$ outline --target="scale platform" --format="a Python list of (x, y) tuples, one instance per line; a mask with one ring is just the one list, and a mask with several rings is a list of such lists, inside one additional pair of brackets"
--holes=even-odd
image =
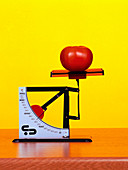
[(97, 68), (93, 69), (88, 69), (84, 71), (71, 72), (67, 70), (53, 70), (51, 73), (51, 77), (68, 77), (70, 79), (84, 79), (88, 76), (97, 76), (104, 75), (104, 70), (101, 68)]

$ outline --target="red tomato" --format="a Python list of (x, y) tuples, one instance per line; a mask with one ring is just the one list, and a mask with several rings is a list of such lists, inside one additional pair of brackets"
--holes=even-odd
[(91, 64), (93, 59), (93, 55), (90, 49), (86, 47), (82, 46), (70, 46), (65, 48), (61, 51), (60, 58), (61, 62), (64, 68), (65, 68), (70, 71), (83, 71), (87, 69)]

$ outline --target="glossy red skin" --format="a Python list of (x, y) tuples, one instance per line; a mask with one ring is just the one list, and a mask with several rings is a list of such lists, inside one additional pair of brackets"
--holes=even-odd
[(65, 68), (70, 71), (83, 71), (87, 69), (91, 64), (93, 59), (93, 55), (90, 49), (86, 47), (82, 46), (71, 46), (64, 48), (61, 52), (60, 56), (60, 60), (64, 68)]

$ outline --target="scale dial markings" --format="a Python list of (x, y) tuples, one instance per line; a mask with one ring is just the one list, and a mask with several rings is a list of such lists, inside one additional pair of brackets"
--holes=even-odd
[[(19, 89), (19, 109), (20, 113), (19, 116), (19, 138), (22, 139), (38, 139), (55, 138), (63, 138), (63, 136), (69, 136), (69, 129), (59, 128), (52, 126), (46, 123), (39, 118), (32, 110), (27, 97), (27, 88), (23, 87), (22, 87), (20, 88)], [(21, 91), (22, 89), (22, 93)]]

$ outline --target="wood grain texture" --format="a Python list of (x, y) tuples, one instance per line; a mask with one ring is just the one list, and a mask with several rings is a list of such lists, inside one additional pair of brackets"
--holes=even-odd
[(12, 143), (13, 138), (18, 138), (18, 130), (6, 130), (0, 130), (0, 158), (50, 158), (54, 157), (59, 158), (59, 157), (63, 158), (67, 158), (84, 157), (84, 158), (89, 157), (128, 157), (128, 129), (123, 129), (119, 128), (121, 129), (71, 129), (71, 136), (74, 137), (81, 137), (92, 136), (92, 138), (93, 142), (91, 143), (42, 143)]
[(124, 158), (32, 158), (26, 158), (28, 159), (22, 158), (8, 158), (4, 159), (0, 159), (0, 170), (15, 170), (13, 169), (20, 170), (26, 169), (29, 170), (41, 170), (39, 169), (48, 170), (88, 170), (127, 170), (128, 168), (128, 159)]

